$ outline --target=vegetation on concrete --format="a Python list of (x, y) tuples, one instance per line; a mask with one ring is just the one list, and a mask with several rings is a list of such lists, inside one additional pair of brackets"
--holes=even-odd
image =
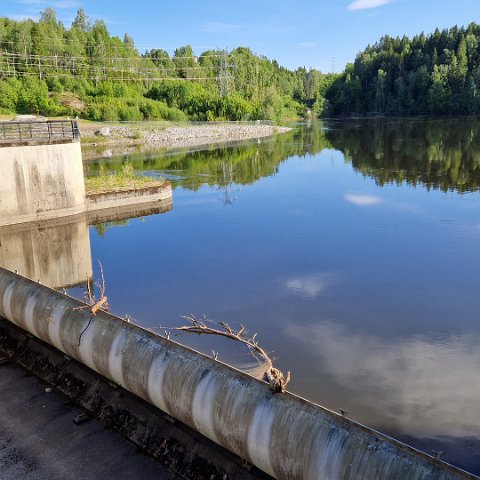
[(104, 166), (101, 166), (97, 175), (85, 178), (85, 187), (88, 194), (120, 190), (138, 189), (157, 185), (165, 182), (162, 180), (136, 175), (133, 166), (129, 163), (125, 163), (119, 171), (113, 172), (107, 171)]

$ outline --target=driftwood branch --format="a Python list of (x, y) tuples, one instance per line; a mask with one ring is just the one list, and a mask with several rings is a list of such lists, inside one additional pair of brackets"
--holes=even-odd
[(100, 297), (97, 301), (89, 281), (87, 278), (87, 289), (85, 295), (86, 301), (90, 304), (85, 306), (79, 307), (74, 307), (73, 310), (79, 310), (88, 309), (94, 317), (99, 310), (108, 311), (109, 309), (108, 299), (105, 294), (105, 280), (104, 276), (103, 267), (100, 261), (97, 263), (99, 263), (101, 274), (101, 284), (96, 283), (93, 285), (98, 287), (100, 292)]
[[(273, 362), (265, 350), (259, 346), (257, 339), (256, 341), (257, 334), (255, 333), (251, 338), (247, 336), (247, 331), (245, 326), (241, 325), (239, 330), (235, 330), (226, 323), (222, 322), (214, 323), (205, 318), (203, 320), (196, 318), (193, 314), (181, 317), (190, 323), (175, 329), (186, 333), (203, 334), (221, 336), (241, 343), (247, 346), (254, 355), (259, 357), (268, 364), (268, 368), (262, 380), (269, 382), (271, 389), (275, 392), (284, 392), (286, 386), (290, 380), (290, 371), (285, 378), (281, 371), (273, 367)], [(219, 328), (215, 328), (207, 325), (207, 322), (216, 324)]]
[(95, 283), (93, 285), (98, 287), (100, 292), (100, 296), (99, 300), (96, 300), (95, 295), (90, 284), (90, 282), (87, 277), (87, 290), (85, 293), (86, 300), (88, 301), (89, 305), (84, 306), (80, 307), (74, 307), (73, 310), (79, 310), (88, 309), (90, 312), (90, 317), (88, 323), (82, 331), (79, 336), (78, 342), (78, 346), (80, 346), (82, 337), (83, 335), (89, 327), (93, 318), (99, 310), (108, 311), (109, 307), (108, 300), (105, 294), (105, 280), (104, 276), (103, 267), (99, 260), (99, 264), (101, 273), (101, 284)]

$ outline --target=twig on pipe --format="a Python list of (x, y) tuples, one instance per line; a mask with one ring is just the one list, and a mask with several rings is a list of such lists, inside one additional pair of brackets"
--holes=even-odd
[[(286, 386), (290, 380), (290, 371), (285, 377), (281, 371), (273, 367), (273, 363), (271, 359), (264, 349), (260, 347), (256, 338), (257, 334), (255, 334), (249, 339), (245, 326), (241, 325), (239, 330), (235, 330), (224, 322), (212, 322), (205, 317), (201, 320), (196, 317), (192, 314), (182, 317), (190, 323), (175, 329), (179, 331), (189, 333), (213, 335), (222, 336), (241, 343), (247, 346), (253, 354), (257, 355), (268, 364), (268, 368), (264, 375), (263, 380), (269, 383), (271, 388), (274, 393), (279, 392), (284, 392)], [(222, 328), (214, 328), (207, 325), (206, 322), (215, 323), (215, 324)]]

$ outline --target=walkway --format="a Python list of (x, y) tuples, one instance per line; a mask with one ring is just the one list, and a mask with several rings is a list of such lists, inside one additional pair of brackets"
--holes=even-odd
[(176, 478), (159, 464), (149, 457), (136, 452), (135, 447), (114, 432), (105, 429), (101, 423), (92, 419), (81, 425), (75, 425), (72, 419), (83, 411), (72, 405), (58, 392), (45, 393), (45, 385), (19, 367), (8, 363), (0, 366), (0, 479), (5, 480), (93, 480), (112, 478), (116, 480), (172, 480)]

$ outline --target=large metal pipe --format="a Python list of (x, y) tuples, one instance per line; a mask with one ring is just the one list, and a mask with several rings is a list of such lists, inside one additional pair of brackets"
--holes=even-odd
[(99, 312), (94, 316), (76, 300), (0, 268), (0, 315), (145, 400), (278, 479), (367, 480), (445, 480), (478, 478), (444, 463), (368, 428), (288, 393), (274, 394), (267, 384), (212, 359), (107, 313)]

